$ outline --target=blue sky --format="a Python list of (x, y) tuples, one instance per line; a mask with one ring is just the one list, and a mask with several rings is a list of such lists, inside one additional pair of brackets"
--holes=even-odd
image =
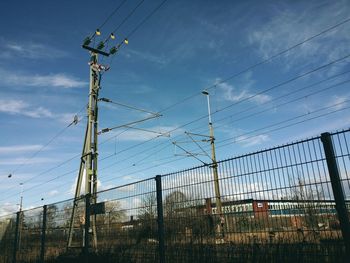
[[(270, 61), (223, 82), (227, 78), (347, 19), (350, 9), (349, 1), (202, 1), (168, 0), (157, 12), (131, 36), (128, 43), (111, 59), (102, 60), (112, 68), (103, 76), (101, 96), (120, 102), (164, 114), (161, 118), (143, 123), (137, 127), (171, 134), (170, 138), (135, 130), (117, 130), (100, 136), (100, 159), (99, 188), (103, 189), (202, 164), (195, 159), (176, 156), (173, 141), (188, 140), (185, 131), (208, 135), (206, 98), (199, 92), (209, 87), (217, 148), (217, 159), (221, 159), (338, 129), (348, 128), (350, 123), (349, 110), (349, 58), (343, 58), (350, 54), (350, 22), (341, 25)], [(3, 1), (0, 15), (2, 28), (0, 38), (0, 132), (0, 214), (16, 210), (20, 194), (20, 183), (24, 183), (24, 207), (28, 208), (72, 197), (84, 135), (89, 76), (88, 67), (89, 54), (80, 47), (83, 39), (92, 33), (121, 1), (100, 1), (96, 7), (96, 1)], [(128, 110), (115, 106), (100, 104), (100, 128), (122, 125), (144, 117), (143, 113)], [(130, 33), (161, 1), (145, 1), (116, 33), (117, 43)], [(106, 37), (140, 1), (128, 0), (100, 31)], [(279, 85), (302, 74), (318, 68), (333, 61), (338, 62), (283, 85)], [(66, 128), (77, 112), (81, 120), (78, 125)], [(195, 144), (180, 144), (193, 152), (199, 151)], [(308, 121), (308, 119), (324, 114), (328, 115)], [(271, 87), (275, 87), (268, 92), (257, 94)], [(199, 121), (182, 126), (202, 117)], [(291, 125), (304, 120), (301, 124)]]

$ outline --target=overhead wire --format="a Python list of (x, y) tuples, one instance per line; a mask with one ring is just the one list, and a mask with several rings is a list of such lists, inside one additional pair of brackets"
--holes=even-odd
[[(212, 112), (212, 116), (231, 107), (242, 103), (243, 102), (247, 101), (256, 97), (256, 96), (264, 94), (282, 86), (290, 83), (294, 81), (309, 75), (323, 69), (335, 64), (346, 59), (350, 57), (350, 54), (349, 54), (345, 56), (327, 63), (321, 66), (315, 68), (304, 73), (300, 74), (285, 81), (279, 83), (261, 91), (257, 93), (255, 93), (240, 100), (232, 103), (224, 107)], [(184, 124), (180, 125), (175, 128), (168, 131), (166, 132), (171, 134), (175, 131), (204, 119), (208, 117), (208, 114), (205, 114), (205, 115), (190, 121)], [(154, 139), (149, 140), (150, 141)]]
[[(75, 125), (79, 123), (82, 120), (77, 117), (77, 120), (75, 117), (79, 115), (84, 108), (85, 106), (79, 110), (74, 116), (74, 117), (73, 121), (71, 122), (57, 133), (51, 138), (43, 145), (36, 151), (32, 154), (24, 161), (20, 164), (10, 173), (12, 178), (14, 175), (15, 177), (15, 173), (28, 164), (28, 162), (34, 158), (40, 153), (54, 141), (59, 137), (73, 124)], [(29, 180), (33, 178), (28, 179)]]
[[(275, 108), (281, 107), (291, 103), (295, 102), (304, 98), (307, 97), (315, 95), (325, 91), (339, 86), (350, 82), (350, 80), (347, 80), (324, 88), (302, 96), (297, 98), (293, 98), (293, 99), (274, 106), (270, 108), (254, 113), (250, 115), (238, 118), (235, 122), (255, 116), (259, 114), (261, 114)], [(115, 165), (116, 164), (121, 163), (133, 157), (129, 157), (114, 163), (107, 168), (109, 168)], [(153, 151), (152, 153), (141, 159), (141, 161), (143, 161), (151, 157), (154, 153)], [(156, 150), (158, 153), (164, 149), (168, 148), (170, 145), (166, 144), (165, 147)], [(131, 166), (135, 166), (135, 162), (134, 164)], [(222, 126), (218, 126), (216, 127), (220, 127)], [(100, 169), (103, 170), (105, 169)]]
[[(260, 92), (254, 94), (237, 102), (235, 102), (223, 108), (217, 110), (212, 113), (213, 115), (235, 105), (236, 105), (242, 102), (242, 101), (246, 101), (257, 96), (258, 94), (262, 94), (272, 90), (283, 85), (290, 83), (300, 78), (304, 77), (317, 71), (323, 69), (327, 67), (343, 60), (349, 57), (350, 55), (350, 54), (347, 55), (339, 59), (334, 60), (323, 65), (315, 68), (304, 73), (298, 75), (280, 83), (266, 89)], [(183, 125), (177, 127), (167, 132), (170, 133), (184, 127), (188, 125), (196, 122), (207, 117), (208, 115), (207, 113), (205, 116), (198, 118), (187, 123)], [(120, 153), (137, 147), (140, 145), (144, 144), (149, 141), (153, 140), (159, 136), (152, 138), (149, 140), (145, 141), (133, 146), (120, 151), (119, 150)], [(103, 160), (107, 159), (109, 158), (103, 158), (105, 159)]]
[(112, 33), (116, 33), (118, 29), (120, 29), (123, 24), (129, 19), (142, 4), (145, 0), (142, 0), (138, 2), (138, 3), (129, 13), (122, 21), (112, 32)]
[[(293, 45), (285, 49), (254, 64), (249, 66), (246, 68), (225, 78), (225, 79), (219, 81), (204, 89), (206, 90), (210, 90), (215, 88), (219, 85), (227, 82), (243, 74), (248, 72), (257, 67), (267, 63), (273, 60), (278, 57), (279, 57), (300, 46), (312, 40), (341, 26), (349, 22), (350, 21), (350, 17), (324, 30)], [(176, 106), (197, 96), (201, 94), (201, 91), (193, 94), (175, 103), (168, 106), (159, 112), (163, 112), (167, 111)]]
[(97, 29), (102, 29), (107, 22), (116, 14), (121, 7), (125, 4), (127, 0), (123, 0), (111, 13), (102, 23)]
[[(234, 120), (230, 121), (230, 124), (238, 122), (258, 115), (278, 108), (294, 102), (319, 93), (336, 87), (345, 83), (348, 83), (350, 80), (348, 80), (348, 81), (331, 86), (324, 89), (323, 90), (308, 94), (297, 98), (271, 107), (248, 115), (246, 116), (240, 117)], [(141, 162), (145, 160), (150, 158), (155, 153), (152, 153), (134, 163), (140, 165), (139, 161), (140, 162)], [(156, 152), (158, 153), (167, 148), (171, 145), (167, 144), (162, 148), (157, 150)], [(229, 116), (222, 119), (218, 121), (216, 121), (216, 123), (231, 117), (238, 114), (234, 114), (234, 115)], [(224, 124), (215, 126), (216, 129), (228, 125), (224, 123)], [(202, 128), (202, 126), (198, 127), (196, 128)], [(191, 129), (194, 130), (199, 130), (197, 129)]]
[[(316, 110), (287, 119), (261, 128), (241, 134), (237, 136), (231, 137), (224, 140), (220, 140), (217, 144), (217, 148), (220, 148), (236, 142), (247, 140), (249, 138), (257, 137), (262, 134), (255, 135), (248, 137), (243, 136), (272, 127), (286, 123), (309, 115), (339, 106), (346, 103), (350, 101), (350, 99), (337, 103), (336, 103), (326, 107), (320, 108)], [(316, 116), (311, 117), (307, 119), (299, 121), (295, 123), (290, 124), (271, 130), (271, 132), (279, 130), (312, 120), (320, 118), (335, 113), (345, 110), (350, 109), (350, 105), (349, 107), (342, 108)], [(182, 159), (186, 158), (188, 157), (182, 158), (176, 158), (176, 160), (148, 167), (148, 168), (138, 170), (134, 172), (126, 174), (116, 177), (110, 178), (103, 182), (108, 182), (113, 180), (137, 173), (141, 171), (145, 171), (154, 168)], [(37, 187), (45, 184), (56, 179), (52, 179), (39, 185), (32, 186), (22, 192), (26, 192)], [(221, 145), (222, 143), (231, 140), (235, 141)], [(9, 197), (19, 195), (17, 193)], [(132, 167), (125, 167), (126, 170)], [(71, 172), (76, 172), (76, 168), (75, 170)], [(236, 139), (242, 137), (242, 139)], [(262, 133), (266, 134), (267, 132)]]
[[(315, 38), (336, 28), (350, 21), (350, 18), (347, 19), (331, 27), (324, 30), (317, 34), (312, 36), (297, 44), (266, 59), (259, 62), (223, 80), (218, 83), (222, 83), (227, 81), (254, 68), (267, 62), (285, 53), (286, 53), (292, 49), (305, 43)], [(165, 0), (154, 10), (133, 30), (129, 33), (129, 37), (135, 33), (141, 25), (153, 15), (166, 1), (167, 0)], [(190, 97), (188, 97), (175, 104), (173, 104), (168, 107), (163, 109), (162, 112), (170, 109), (186, 100), (190, 99)], [(216, 83), (210, 87), (206, 88), (209, 89), (214, 88), (219, 84), (217, 83)]]
[[(206, 88), (206, 91), (217, 87), (217, 85), (224, 83), (251, 70), (266, 63), (267, 63), (280, 56), (287, 53), (292, 50), (314, 39), (335, 29), (344, 24), (348, 23), (350, 21), (350, 17), (340, 22), (323, 30), (318, 33), (307, 38), (302, 41), (295, 44), (279, 52), (248, 67), (238, 72), (233, 74), (218, 82)], [(198, 92), (166, 107), (159, 111), (159, 114), (169, 110), (174, 107), (180, 104), (201, 94), (201, 92)], [(137, 26), (128, 35), (128, 39), (136, 32), (140, 26), (144, 24), (167, 0), (164, 0)], [(111, 137), (112, 140), (115, 137)]]
[[(302, 123), (309, 121), (327, 116), (338, 112), (350, 109), (350, 106), (343, 108), (339, 109), (312, 117), (309, 118), (298, 122), (286, 125), (285, 126), (273, 129), (271, 132), (279, 130), (296, 125)], [(104, 181), (105, 183), (117, 179), (137, 173), (152, 169), (172, 162), (178, 161), (181, 159), (188, 158), (186, 157), (182, 158), (178, 158), (175, 160), (153, 166), (148, 167), (137, 171), (115, 177), (109, 178), (110, 179)], [(305, 114), (303, 114), (302, 116), (306, 116), (316, 112), (338, 106), (345, 103), (345, 101), (344, 102), (338, 103), (331, 106), (325, 107), (317, 110), (311, 113)], [(279, 122), (278, 124), (283, 124), (284, 122), (288, 122), (294, 119), (302, 117), (300, 116), (302, 115), (296, 117), (283, 121)], [(237, 139), (235, 142), (231, 142), (224, 145), (218, 146), (218, 148), (237, 142)], [(251, 137), (255, 137), (260, 135), (262, 134), (257, 134)], [(234, 138), (225, 139), (227, 140), (231, 140), (237, 137), (232, 137)], [(241, 141), (247, 140), (247, 138), (243, 138), (245, 139), (241, 139)], [(264, 127), (260, 129), (266, 129), (268, 126)], [(271, 127), (276, 125), (276, 124), (272, 124)], [(243, 135), (238, 135), (241, 137), (245, 134), (241, 134)], [(258, 131), (258, 129), (257, 128), (254, 132)], [(347, 100), (346, 102), (350, 101), (350, 100)], [(176, 156), (173, 157), (176, 158)]]

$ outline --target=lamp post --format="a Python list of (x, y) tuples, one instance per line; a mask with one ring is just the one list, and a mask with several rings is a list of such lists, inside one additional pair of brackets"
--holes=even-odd
[(22, 211), (23, 201), (23, 183), (18, 184), (20, 185), (21, 189), (20, 194), (20, 198), (19, 211), (21, 212)]
[(210, 96), (208, 91), (205, 90), (201, 93), (207, 97), (208, 115), (210, 137), (211, 151), (212, 167), (213, 171), (214, 183), (215, 196), (216, 200), (217, 214), (220, 216), (219, 233), (223, 235), (223, 231), (222, 227), (223, 223), (222, 207), (220, 189), (219, 184), (218, 173), (215, 148), (215, 142), (214, 131), (212, 123), (210, 105)]

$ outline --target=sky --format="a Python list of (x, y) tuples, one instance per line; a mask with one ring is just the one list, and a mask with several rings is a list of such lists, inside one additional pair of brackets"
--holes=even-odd
[[(211, 162), (208, 157), (199, 155), (200, 161), (192, 157), (185, 157), (182, 148), (192, 153), (203, 153), (184, 132), (209, 135), (207, 99), (200, 91), (208, 90), (216, 143), (216, 155), (219, 160), (305, 138), (319, 135), (323, 132), (345, 129), (350, 126), (349, 108), (350, 54), (350, 21), (341, 23), (348, 19), (350, 7), (349, 1), (239, 1), (167, 0), (146, 22), (139, 24), (163, 1), (159, 0), (137, 1), (129, 0), (101, 27), (104, 21), (122, 1), (101, 0), (97, 6), (95, 1), (10, 1), (4, 0), (0, 12), (1, 33), (0, 38), (0, 215), (18, 210), (20, 196), (23, 189), (23, 208), (29, 208), (55, 202), (73, 197), (86, 123), (86, 108), (89, 84), (89, 53), (80, 47), (84, 38), (92, 35), (98, 27), (102, 35), (94, 39), (93, 44), (106, 38), (116, 28), (116, 39), (108, 42), (110, 48), (129, 36), (129, 42), (110, 58), (100, 58), (100, 62), (110, 66), (110, 70), (103, 75), (100, 96), (121, 103), (154, 112), (160, 112), (163, 116), (134, 126), (154, 132), (121, 128), (99, 136), (99, 188), (100, 190)], [(123, 125), (150, 116), (145, 113), (101, 102), (99, 129)], [(79, 115), (79, 123), (68, 127), (75, 115)], [(202, 147), (209, 153), (209, 144), (201, 143)], [(138, 4), (137, 9), (125, 20)]]

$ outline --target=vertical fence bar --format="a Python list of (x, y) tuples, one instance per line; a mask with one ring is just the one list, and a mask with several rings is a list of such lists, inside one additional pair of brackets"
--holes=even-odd
[(164, 233), (164, 225), (163, 210), (162, 191), (162, 186), (161, 177), (162, 176), (158, 175), (155, 177), (156, 183), (156, 189), (157, 207), (157, 211), (158, 217), (157, 221), (158, 225), (158, 229), (159, 249), (159, 262), (161, 263), (165, 263), (165, 252)]
[(44, 263), (45, 261), (45, 249), (46, 235), (47, 217), (47, 205), (44, 205), (43, 208), (42, 228), (41, 233), (41, 245), (40, 258), (40, 262)]
[(13, 254), (12, 263), (16, 263), (17, 257), (17, 253), (19, 238), (19, 228), (21, 217), (21, 211), (18, 211), (16, 215), (16, 221), (15, 232), (14, 243)]
[(91, 212), (90, 211), (90, 202), (91, 196), (90, 194), (86, 194), (85, 199), (85, 215), (84, 238), (84, 243), (83, 252), (85, 256), (85, 259), (87, 259), (87, 255), (89, 254), (90, 238), (90, 216)]
[(344, 192), (341, 181), (339, 172), (332, 141), (331, 135), (327, 132), (321, 134), (321, 140), (323, 144), (324, 149), (329, 173), (332, 187), (336, 206), (337, 213), (339, 218), (341, 230), (345, 245), (348, 256), (350, 256), (350, 224), (344, 196)]

